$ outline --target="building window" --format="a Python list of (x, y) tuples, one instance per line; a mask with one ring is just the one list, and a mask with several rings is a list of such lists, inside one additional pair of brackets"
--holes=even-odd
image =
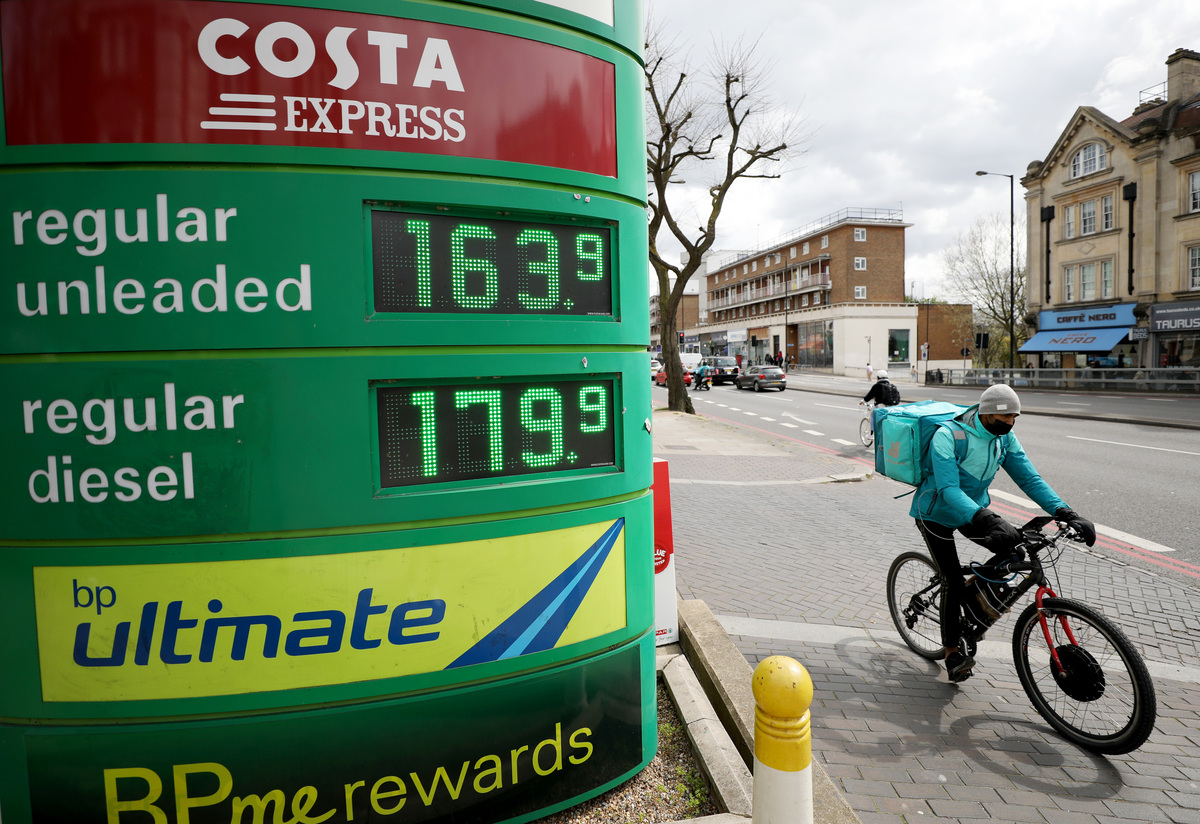
[(1107, 168), (1107, 154), (1099, 143), (1092, 143), (1084, 146), (1072, 157), (1070, 169), (1070, 178), (1082, 177)]
[(1189, 201), (1189, 212), (1196, 212), (1200, 211), (1200, 172), (1193, 172), (1189, 174), (1189, 190), (1190, 194)]
[(1200, 246), (1189, 247), (1189, 269), (1188, 290), (1196, 290), (1200, 289)]
[(1114, 228), (1114, 205), (1113, 196), (1109, 195), (1101, 198), (1101, 210), (1102, 214), (1101, 221), (1101, 225), (1102, 231), (1107, 231)]
[(806, 308), (809, 304), (809, 299), (808, 295), (803, 295), (801, 301), (801, 306)]
[(1110, 298), (1114, 297), (1113, 261), (1107, 260), (1101, 262), (1101, 279), (1102, 297), (1106, 298)]
[(828, 247), (829, 243), (828, 235), (821, 236), (821, 248), (823, 249)]
[(1074, 293), (1074, 280), (1075, 270), (1073, 266), (1064, 267), (1063, 292), (1063, 296), (1064, 302), (1072, 302), (1075, 300)]
[(742, 274), (747, 274), (749, 270), (748, 265), (749, 264), (743, 264), (743, 269)]
[(1079, 266), (1080, 275), (1079, 296), (1080, 301), (1085, 301), (1094, 300), (1096, 296), (1095, 290), (1096, 284), (1096, 263), (1086, 263)]
[(820, 293), (813, 293), (813, 305), (817, 305), (821, 303), (821, 298)]
[(755, 260), (751, 262), (751, 270), (753, 271), (757, 271), (757, 260)]
[(804, 242), (802, 249), (802, 254), (807, 255), (810, 253), (810, 246), (808, 242)]
[(854, 257), (854, 269), (857, 271), (865, 271), (867, 267), (866, 264), (866, 257)]
[(797, 255), (797, 247), (793, 246), (790, 249), (790, 258), (794, 259)]
[(1075, 206), (1067, 206), (1064, 210), (1064, 224), (1065, 238), (1070, 239), (1075, 237), (1075, 223), (1074, 218)]
[(1096, 232), (1096, 204), (1094, 200), (1090, 200), (1080, 204), (1080, 235), (1088, 235)]
[(857, 300), (866, 300), (866, 286), (855, 286), (854, 293), (854, 298)]
[(859, 242), (866, 241), (866, 228), (854, 228), (854, 240)]

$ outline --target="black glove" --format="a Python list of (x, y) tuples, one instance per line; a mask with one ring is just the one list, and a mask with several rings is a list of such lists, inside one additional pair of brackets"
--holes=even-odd
[(1096, 540), (1096, 533), (1094, 525), (1090, 520), (1083, 518), (1075, 511), (1067, 507), (1061, 507), (1054, 513), (1054, 517), (1057, 521), (1064, 522), (1078, 531), (1088, 547), (1094, 546)]
[(996, 554), (1010, 550), (1022, 541), (1023, 537), (1019, 529), (1007, 521), (997, 513), (987, 508), (982, 508), (973, 517), (971, 524), (978, 532), (982, 533), (983, 545)]

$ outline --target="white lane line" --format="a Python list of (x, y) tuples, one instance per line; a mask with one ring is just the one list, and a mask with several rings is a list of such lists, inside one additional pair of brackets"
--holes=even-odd
[(750, 416), (758, 417), (758, 414), (750, 411), (743, 411), (743, 414)]
[(844, 410), (857, 411), (862, 411), (857, 409), (857, 407), (849, 407), (838, 405), (827, 404), (819, 403), (812, 404), (815, 406), (827, 408)]
[(809, 429), (805, 429), (807, 430), (802, 430), (806, 433), (815, 436), (824, 436), (825, 433)]
[(762, 417), (761, 418), (762, 421), (771, 422), (776, 422), (776, 418), (764, 417), (766, 416)]
[(1089, 407), (1093, 404), (1090, 403), (1076, 402), (1058, 401), (1057, 403), (1060, 405), (1074, 406), (1085, 407)]
[(723, 403), (718, 403), (717, 405), (722, 408), (728, 408), (728, 405)]
[(1193, 456), (1200, 456), (1200, 453), (1145, 445), (1141, 445), (1075, 436), (1066, 436), (1071, 439), (1086, 441), (1110, 445), (1116, 445), (1157, 451), (1161, 451)]
[(781, 422), (781, 426), (787, 427), (790, 428), (798, 428), (798, 426), (797, 425), (785, 422)]
[(851, 446), (855, 445), (855, 442), (850, 441), (836, 438), (832, 438), (831, 441), (845, 446)]
[(784, 417), (787, 417), (798, 422), (798, 423), (811, 426), (817, 424), (815, 422), (798, 417), (789, 413), (784, 413)]
[[(1166, 553), (1175, 552), (1175, 549), (1101, 524), (1095, 524), (1097, 533), (1105, 536), (1151, 552)], [(990, 495), (1030, 510), (1040, 510), (1037, 504), (1026, 498), (999, 490), (989, 490)]]

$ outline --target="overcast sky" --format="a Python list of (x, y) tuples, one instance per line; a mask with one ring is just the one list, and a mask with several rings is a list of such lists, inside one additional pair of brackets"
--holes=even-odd
[(909, 0), (824, 0), (645, 0), (648, 14), (663, 21), (666, 33), (692, 45), (692, 60), (700, 64), (716, 42), (758, 38), (775, 100), (801, 114), (811, 136), (807, 151), (780, 180), (738, 182), (719, 221), (717, 249), (751, 249), (842, 208), (902, 208), (907, 230), (906, 282), (918, 295), (948, 297), (941, 281), (943, 251), (977, 219), (989, 212), (1009, 213), (1009, 183), (1004, 177), (976, 177), (975, 170), (1015, 174), (1016, 211), (1024, 211), (1022, 177), (1030, 161), (1043, 160), (1078, 106), (1091, 105), (1120, 121), (1134, 112), (1142, 90), (1166, 82), (1166, 58), (1178, 47), (1200, 51), (1200, 3), (1193, 0)]

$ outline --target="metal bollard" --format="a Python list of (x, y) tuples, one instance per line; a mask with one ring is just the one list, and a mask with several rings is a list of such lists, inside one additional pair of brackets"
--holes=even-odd
[(797, 660), (784, 656), (771, 656), (760, 663), (753, 673), (752, 690), (756, 702), (754, 738), (755, 760), (753, 778), (752, 824), (812, 824), (814, 818), (811, 762), (812, 749), (809, 707), (813, 696), (813, 684), (807, 671)]

